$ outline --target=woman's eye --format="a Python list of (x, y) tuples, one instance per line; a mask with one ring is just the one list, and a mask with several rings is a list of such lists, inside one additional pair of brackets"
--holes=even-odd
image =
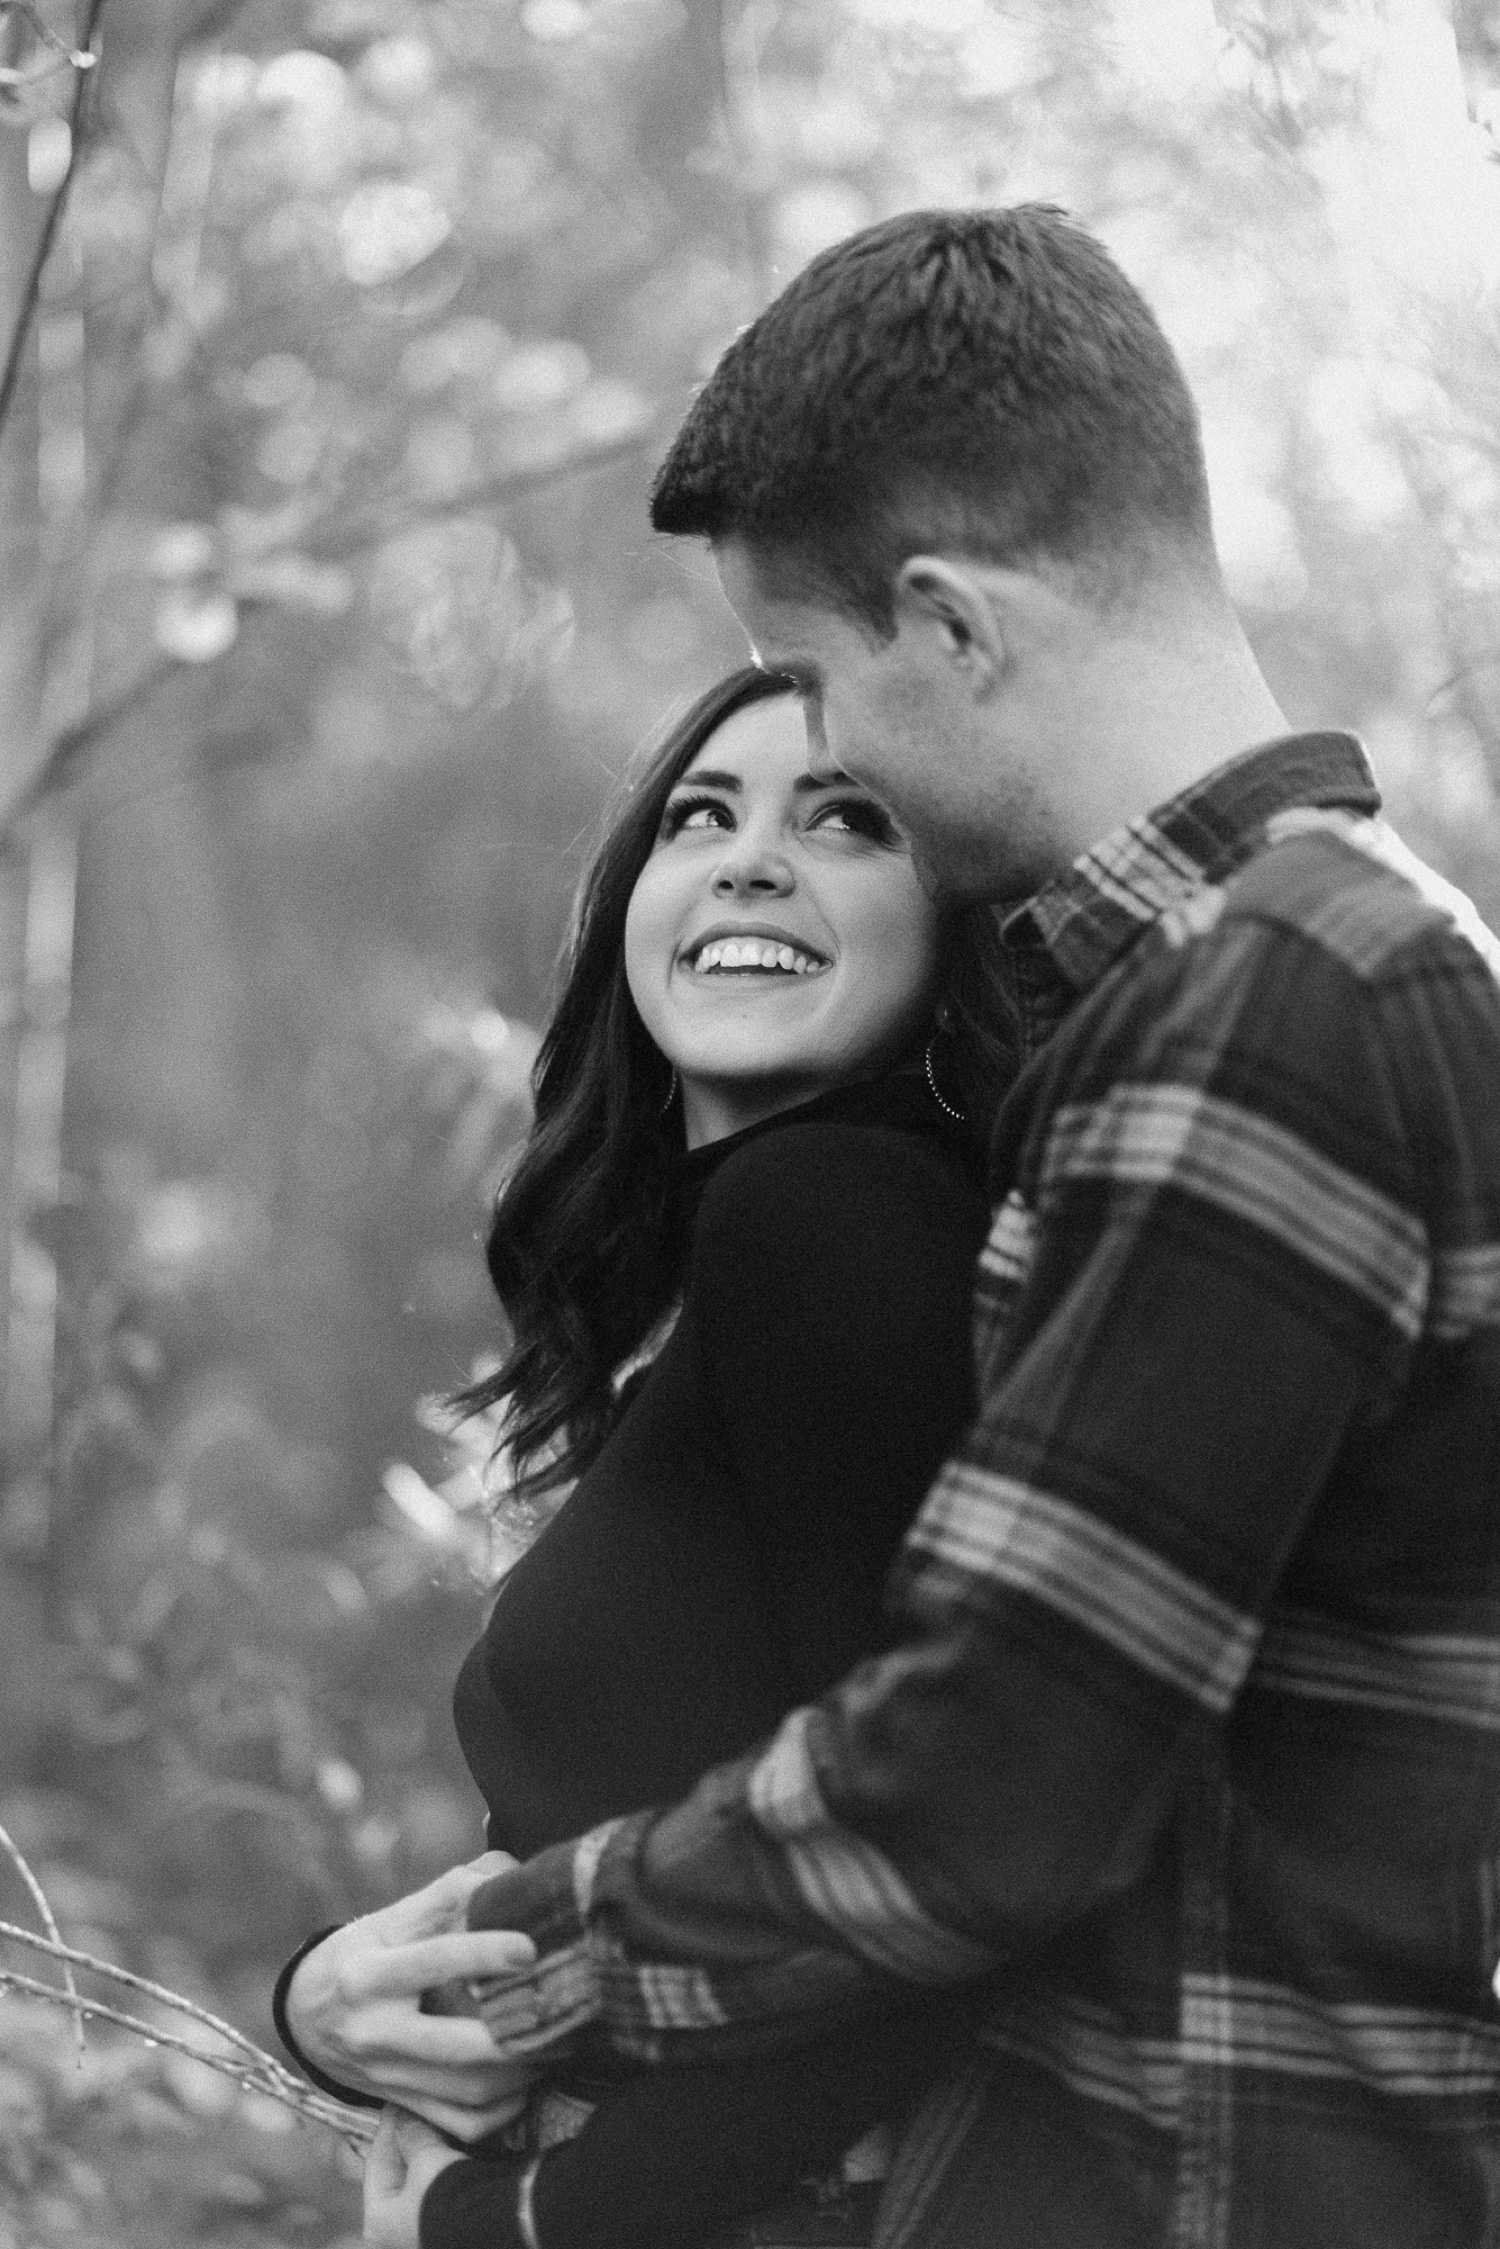
[(810, 823), (815, 827), (853, 834), (886, 844), (894, 843), (897, 839), (896, 831), (891, 821), (881, 808), (868, 799), (836, 800), (821, 808)]
[(682, 798), (669, 803), (663, 819), (662, 835), (667, 840), (685, 831), (699, 831), (732, 826), (732, 816), (728, 807), (721, 800), (709, 798)]

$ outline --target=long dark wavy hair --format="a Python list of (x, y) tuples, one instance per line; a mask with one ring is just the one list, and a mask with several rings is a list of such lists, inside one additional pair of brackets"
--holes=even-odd
[[(673, 1301), (687, 1247), (671, 1193), (682, 1141), (670, 1067), (641, 1024), (625, 980), (624, 929), (630, 894), (658, 838), (671, 790), (714, 732), (736, 712), (793, 690), (788, 679), (748, 667), (729, 675), (701, 696), (623, 787), (580, 886), (559, 994), (533, 1073), (534, 1120), (519, 1158), (498, 1196), (487, 1244), (487, 1265), (511, 1329), (511, 1347), (499, 1368), (455, 1396), (455, 1407), (469, 1413), (501, 1405), (517, 1491), (537, 1495), (575, 1478), (598, 1450), (615, 1418), (615, 1372), (642, 1344)], [(989, 908), (956, 911), (946, 924), (939, 1069), (943, 1095), (982, 1134), (1014, 1067), (1015, 1040), (1000, 986), (998, 929)]]

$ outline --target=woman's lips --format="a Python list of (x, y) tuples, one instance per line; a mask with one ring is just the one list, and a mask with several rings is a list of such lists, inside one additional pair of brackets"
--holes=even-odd
[(758, 935), (713, 937), (698, 946), (683, 962), (688, 972), (696, 978), (762, 976), (801, 978), (814, 977), (826, 971), (829, 962), (794, 942)]

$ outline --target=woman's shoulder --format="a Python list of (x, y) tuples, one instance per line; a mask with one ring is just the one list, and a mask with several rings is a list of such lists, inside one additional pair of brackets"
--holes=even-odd
[(703, 1197), (684, 1296), (686, 1342), (719, 1404), (736, 1458), (756, 1491), (778, 1482), (795, 1513), (818, 1480), (842, 1492), (850, 1474), (896, 1492), (908, 1514), (946, 1446), (972, 1409), (971, 1317), (974, 1274), (988, 1213), (967, 1167), (936, 1136), (837, 1121), (808, 1121), (762, 1136), (726, 1158)]
[(866, 1263), (886, 1255), (957, 1253), (973, 1263), (989, 1216), (972, 1156), (956, 1139), (879, 1122), (858, 1123), (836, 1118), (807, 1118), (755, 1138), (726, 1158), (704, 1191), (695, 1228), (694, 1263), (734, 1252), (748, 1252), (758, 1266), (777, 1253), (804, 1260), (846, 1245)]

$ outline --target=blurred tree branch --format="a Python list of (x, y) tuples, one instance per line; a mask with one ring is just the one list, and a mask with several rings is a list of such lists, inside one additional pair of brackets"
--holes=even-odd
[(651, 435), (649, 428), (528, 468), (517, 469), (425, 501), (382, 506), (340, 522), (336, 517), (321, 531), (311, 530), (306, 543), (310, 552), (329, 557), (350, 555), (409, 529), (524, 498), (561, 481), (624, 461), (643, 450)]
[(163, 659), (150, 667), (120, 693), (62, 730), (47, 750), (40, 765), (6, 805), (0, 806), (0, 851), (7, 847), (26, 818), (73, 781), (82, 763), (122, 721), (150, 701), (165, 682), (186, 668), (176, 659)]
[[(440, 500), (396, 510), (373, 510), (344, 524), (336, 522), (307, 539), (307, 551), (327, 558), (349, 556), (417, 526), (529, 496), (560, 481), (629, 459), (646, 445), (648, 434), (641, 431), (548, 464), (483, 481)], [(196, 668), (177, 658), (165, 657), (147, 667), (121, 691), (62, 730), (47, 749), (37, 769), (7, 803), (0, 804), (0, 850), (4, 850), (30, 815), (73, 783), (82, 768), (118, 725), (150, 703), (168, 682)], [(268, 604), (245, 604), (250, 613), (264, 617), (270, 613)]]
[[(91, 91), (97, 77), (94, 43), (105, 0), (89, 0), (82, 48), (67, 57), (76, 74), (68, 115), (70, 139), (67, 167), (46, 214), (0, 373), (0, 442), (15, 395), (27, 342), (40, 299), (42, 280), (80, 161)], [(30, 8), (22, 10), (28, 21), (36, 22)], [(82, 56), (88, 56), (89, 68), (83, 67)], [(16, 0), (8, 0), (7, 14)]]

